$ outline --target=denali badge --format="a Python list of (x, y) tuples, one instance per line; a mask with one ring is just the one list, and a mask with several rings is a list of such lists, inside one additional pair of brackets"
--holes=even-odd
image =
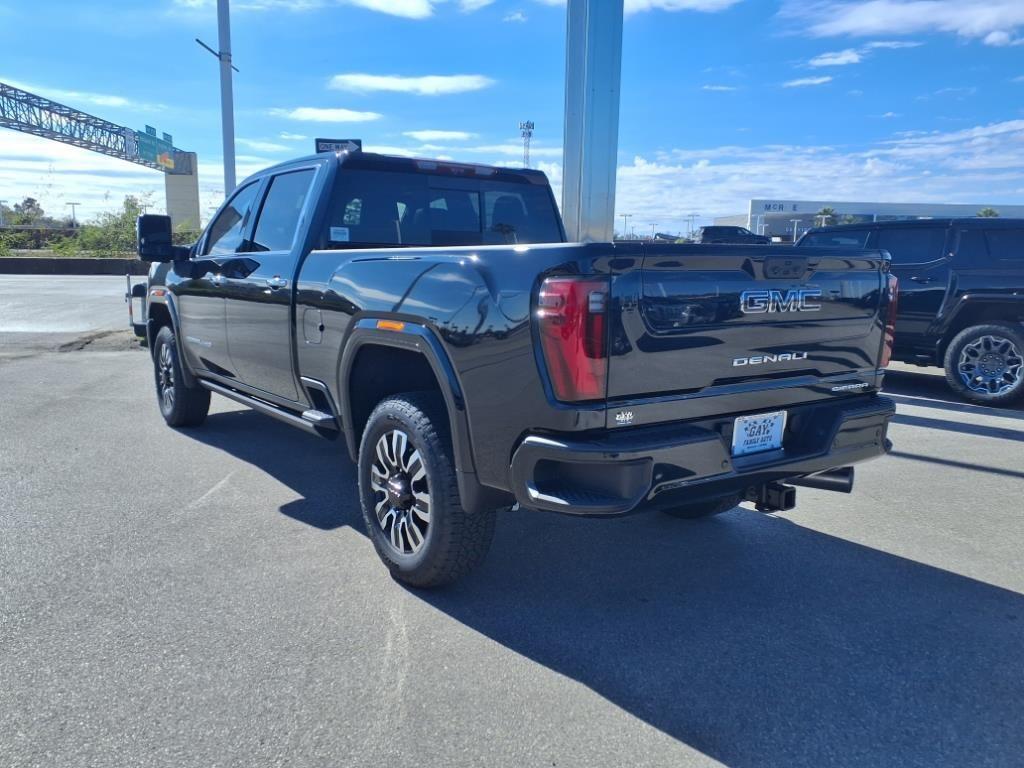
[(793, 361), (808, 359), (808, 352), (785, 352), (787, 353), (757, 355), (746, 357), (735, 358), (732, 363), (733, 367)]
[(785, 291), (773, 289), (744, 291), (740, 296), (741, 311), (746, 314), (801, 312), (820, 311), (821, 305), (811, 300), (822, 296), (821, 289), (797, 289)]
[(634, 415), (632, 411), (621, 411), (615, 414), (615, 421), (617, 425), (622, 426), (631, 424), (634, 418)]

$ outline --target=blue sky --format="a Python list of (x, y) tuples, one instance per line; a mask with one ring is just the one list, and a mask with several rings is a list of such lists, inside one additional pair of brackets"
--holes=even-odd
[[(750, 197), (1024, 204), (1024, 0), (627, 0), (623, 58), (618, 211), (632, 213), (636, 228), (683, 229), (686, 213), (699, 212), (704, 218), (743, 211)], [(369, 149), (514, 165), (521, 159), (517, 122), (535, 120), (533, 159), (558, 184), (560, 179), (565, 18), (564, 4), (550, 0), (234, 0), (232, 15), (239, 175), (310, 150), (314, 136), (360, 137)], [(137, 129), (148, 123), (173, 134), (177, 146), (199, 152), (204, 217), (221, 199), (219, 99), (216, 60), (192, 41), (196, 36), (216, 45), (215, 4), (210, 0), (153, 0), (149, 2), (76, 2), (0, 0), (0, 79)], [(116, 205), (124, 194), (151, 191), (156, 208), (162, 204), (162, 179), (153, 171), (0, 128), (0, 200), (35, 195), (55, 214), (70, 200), (81, 201), (84, 217)]]

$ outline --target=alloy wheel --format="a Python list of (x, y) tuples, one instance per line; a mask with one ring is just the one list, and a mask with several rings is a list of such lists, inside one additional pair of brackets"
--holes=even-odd
[(161, 401), (165, 411), (169, 412), (173, 409), (175, 396), (174, 389), (174, 371), (172, 353), (169, 345), (165, 344), (161, 347), (158, 362), (157, 371), (158, 387)]
[(975, 392), (991, 395), (1003, 394), (1016, 386), (1024, 375), (1024, 358), (1012, 340), (1000, 336), (984, 335), (964, 346), (961, 351), (958, 366), (958, 373), (965, 386)]
[(370, 469), (370, 485), (374, 493), (374, 513), (389, 544), (396, 553), (403, 555), (417, 554), (427, 538), (430, 525), (431, 499), (426, 472), (420, 453), (412, 444), (407, 434), (399, 429), (393, 429), (380, 436), (375, 447), (375, 457)]

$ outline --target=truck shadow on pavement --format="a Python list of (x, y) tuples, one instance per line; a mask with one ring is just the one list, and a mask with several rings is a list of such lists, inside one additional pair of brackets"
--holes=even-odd
[[(655, 514), (612, 520), (583, 520), (530, 512), (503, 513), (490, 555), (479, 571), (450, 589), (409, 593), (497, 643), (585, 686), (624, 711), (729, 766), (910, 766), (1019, 764), (1024, 747), (1024, 600), (1018, 593), (739, 508), (710, 521), (686, 522)], [(362, 532), (353, 469), (340, 445), (321, 442), (248, 411), (212, 415), (204, 428), (187, 434), (265, 470), (303, 496), (280, 510), (296, 520), (326, 531), (346, 524)], [(598, 726), (581, 719), (573, 727), (584, 730)]]

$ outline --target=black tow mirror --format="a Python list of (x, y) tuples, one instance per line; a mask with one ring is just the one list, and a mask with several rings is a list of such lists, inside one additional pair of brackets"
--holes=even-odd
[(153, 214), (145, 214), (138, 217), (137, 224), (137, 234), (138, 254), (141, 261), (154, 262), (168, 262), (187, 259), (189, 255), (189, 247), (173, 245), (171, 220), (169, 216)]

